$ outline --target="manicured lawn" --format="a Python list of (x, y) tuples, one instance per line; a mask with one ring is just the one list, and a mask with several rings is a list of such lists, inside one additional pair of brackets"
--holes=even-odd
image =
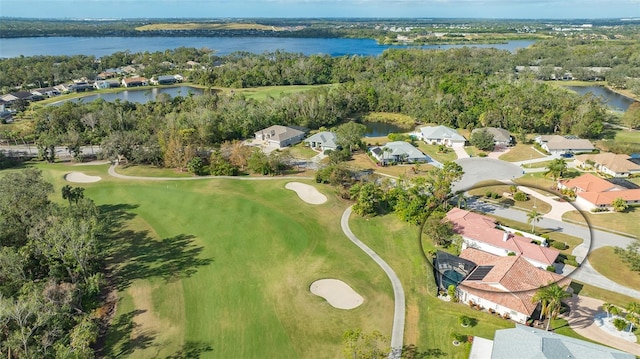
[(640, 290), (640, 274), (631, 270), (626, 263), (622, 262), (619, 256), (614, 253), (614, 247), (607, 246), (590, 251), (589, 256), (588, 255), (589, 262), (598, 272), (613, 281), (622, 285), (638, 290)]
[[(315, 206), (302, 202), (294, 192), (284, 189), (285, 180), (257, 181), (212, 180), (163, 182), (111, 179), (106, 172), (107, 166), (71, 166), (63, 164), (36, 164), (53, 183), (57, 191), (52, 197), (60, 199), (60, 187), (67, 183), (62, 177), (71, 170), (102, 176), (103, 180), (92, 184), (76, 184), (86, 188), (85, 195), (93, 199), (112, 221), (109, 226), (111, 232), (104, 241), (108, 255), (109, 275), (118, 290), (118, 303), (116, 315), (108, 332), (104, 357), (148, 358), (153, 357), (246, 358), (255, 357), (300, 358), (314, 357), (335, 358), (342, 355), (342, 334), (349, 329), (377, 330), (387, 334), (392, 330), (393, 300), (391, 286), (383, 271), (345, 237), (340, 229), (339, 220), (345, 205), (330, 194), (330, 187), (318, 186), (330, 199), (326, 204)], [(325, 300), (310, 293), (309, 285), (321, 277), (342, 279), (365, 298), (364, 304), (352, 311), (332, 308)]]
[[(431, 265), (422, 254), (417, 227), (408, 225), (398, 220), (395, 215), (391, 214), (382, 217), (364, 218), (353, 214), (350, 220), (350, 226), (354, 233), (384, 259), (394, 270), (402, 282), (406, 298), (405, 344), (415, 344), (422, 351), (432, 349), (441, 350), (445, 358), (468, 358), (469, 345), (453, 346), (450, 336), (453, 332), (492, 339), (496, 329), (514, 327), (514, 323), (492, 315), (474, 310), (465, 305), (443, 302), (435, 297), (436, 289)], [(478, 323), (475, 327), (462, 328), (457, 320), (462, 314), (477, 319)]]
[(307, 146), (303, 145), (301, 143), (286, 149), (284, 150), (287, 151), (295, 158), (306, 159), (310, 159), (315, 156), (319, 153), (315, 151)]
[(606, 151), (611, 149), (612, 150), (617, 149), (621, 153), (627, 153), (627, 154), (640, 151), (640, 131), (616, 130), (611, 130), (613, 133), (613, 138), (607, 138), (596, 142), (596, 146), (601, 149)]
[(447, 148), (447, 153), (442, 153), (438, 152), (439, 145), (429, 145), (421, 141), (417, 141), (418, 147), (421, 151), (434, 159), (439, 162), (443, 163), (449, 161), (453, 161), (457, 159), (457, 157), (453, 149)]
[(527, 160), (545, 157), (545, 156), (534, 150), (531, 145), (527, 144), (516, 144), (506, 153), (500, 156), (499, 159), (504, 161), (511, 162), (525, 161)]
[(464, 148), (467, 153), (472, 157), (479, 157), (480, 152), (481, 153), (484, 153), (486, 156), (487, 152), (486, 151), (482, 151), (478, 149), (474, 146), (465, 146)]
[(402, 176), (409, 177), (424, 174), (434, 166), (427, 164), (404, 164), (400, 165), (378, 166), (374, 162), (369, 156), (363, 153), (359, 153), (352, 156), (352, 159), (346, 163), (354, 169), (373, 169), (376, 173), (384, 174), (396, 177)]
[(640, 207), (630, 207), (626, 212), (620, 213), (613, 212), (599, 213), (595, 213), (585, 212), (581, 213), (577, 211), (568, 212), (563, 215), (563, 219), (566, 219), (579, 222), (584, 223), (583, 214), (591, 225), (605, 229), (626, 233), (638, 237), (638, 223), (640, 223)]
[(365, 137), (361, 140), (369, 146), (376, 146), (383, 145), (389, 142), (391, 142), (387, 136), (380, 136), (378, 137)]
[(574, 289), (574, 293), (584, 296), (593, 298), (597, 299), (614, 304), (623, 308), (627, 306), (628, 304), (638, 300), (618, 293), (609, 291), (580, 282), (576, 281), (572, 281), (571, 287)]
[(175, 169), (159, 167), (152, 166), (146, 165), (131, 165), (126, 167), (122, 166), (116, 167), (116, 172), (120, 174), (131, 176), (154, 177), (171, 177), (175, 178), (184, 177), (192, 177), (193, 175), (185, 171), (180, 172)]
[[(515, 201), (514, 199), (503, 196), (503, 193), (510, 193), (510, 185), (493, 185), (481, 186), (479, 183), (474, 189), (467, 192), (473, 196), (477, 196), (488, 202), (500, 204), (509, 207), (515, 207), (523, 209), (527, 211), (532, 211), (535, 204), (535, 206), (537, 211), (542, 214), (548, 213), (551, 209), (551, 206), (545, 202), (531, 198), (526, 201)], [(489, 199), (484, 197), (488, 191), (499, 194), (502, 197), (498, 199)]]

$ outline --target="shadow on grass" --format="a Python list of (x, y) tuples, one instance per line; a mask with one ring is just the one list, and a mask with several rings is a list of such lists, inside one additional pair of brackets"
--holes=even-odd
[(183, 234), (159, 240), (152, 238), (148, 231), (138, 231), (124, 228), (126, 222), (134, 218), (137, 214), (130, 212), (138, 206), (123, 204), (116, 205), (104, 205), (100, 207), (100, 211), (105, 217), (107, 224), (106, 236), (108, 260), (110, 264), (110, 277), (115, 287), (119, 290), (126, 289), (135, 279), (146, 279), (159, 276), (168, 282), (193, 275), (199, 267), (209, 265), (214, 260), (209, 258), (205, 259), (199, 257), (203, 248), (192, 243), (195, 237), (191, 235)]
[(444, 357), (448, 355), (447, 353), (439, 349), (435, 348), (431, 349), (427, 349), (426, 351), (420, 351), (419, 348), (412, 344), (407, 345), (403, 346), (402, 351), (402, 358), (413, 359), (436, 358)]
[(133, 339), (131, 336), (134, 330), (138, 326), (134, 321), (135, 317), (147, 311), (145, 310), (134, 310), (116, 317), (109, 327), (109, 336), (107, 341), (105, 357), (121, 357), (130, 355), (136, 350), (141, 349), (145, 349), (151, 346), (157, 334), (152, 332), (146, 333), (139, 333)]
[(195, 359), (200, 358), (201, 354), (205, 352), (210, 352), (214, 350), (209, 344), (201, 342), (191, 342), (187, 341), (180, 350), (173, 354), (168, 356), (166, 359)]

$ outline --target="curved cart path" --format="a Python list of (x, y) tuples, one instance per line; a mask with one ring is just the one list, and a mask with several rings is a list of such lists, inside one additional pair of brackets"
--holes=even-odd
[(350, 205), (344, 212), (341, 219), (341, 226), (344, 233), (348, 238), (368, 255), (384, 270), (391, 282), (393, 289), (395, 299), (394, 316), (391, 339), (391, 351), (389, 354), (389, 359), (393, 359), (400, 358), (402, 350), (405, 321), (405, 297), (401, 282), (391, 267), (376, 253), (355, 236), (351, 230), (348, 221), (353, 209)]

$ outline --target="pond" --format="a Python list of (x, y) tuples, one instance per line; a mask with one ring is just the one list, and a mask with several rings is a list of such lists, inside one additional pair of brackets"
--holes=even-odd
[(140, 103), (145, 103), (155, 100), (159, 94), (166, 94), (173, 98), (177, 96), (187, 96), (191, 94), (196, 95), (202, 95), (204, 91), (201, 89), (189, 86), (175, 86), (171, 87), (140, 88), (109, 93), (96, 93), (82, 97), (65, 100), (63, 100), (53, 103), (53, 105), (60, 105), (67, 101), (88, 103), (97, 99), (100, 98), (108, 102), (114, 102), (118, 99), (122, 101), (126, 101)]
[(590, 93), (597, 97), (601, 98), (603, 103), (604, 103), (611, 109), (615, 111), (619, 111), (624, 112), (635, 100), (610, 90), (603, 86), (567, 86), (568, 89), (576, 92), (581, 95), (586, 95), (584, 94)]
[(366, 126), (365, 137), (382, 137), (386, 136), (391, 133), (405, 133), (410, 131), (408, 130), (393, 124), (381, 122), (375, 122), (363, 121), (362, 124)]

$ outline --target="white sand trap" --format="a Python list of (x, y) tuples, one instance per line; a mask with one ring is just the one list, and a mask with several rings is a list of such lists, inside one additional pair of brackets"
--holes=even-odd
[(323, 279), (315, 281), (311, 284), (310, 291), (314, 294), (324, 298), (332, 306), (339, 309), (352, 309), (358, 307), (363, 303), (364, 299), (348, 285), (343, 281), (335, 279)]
[(327, 197), (321, 193), (314, 187), (310, 185), (302, 183), (296, 182), (290, 182), (285, 185), (286, 189), (292, 190), (296, 192), (300, 199), (307, 203), (317, 205), (325, 203), (327, 201)]
[(71, 172), (67, 174), (66, 174), (64, 178), (68, 181), (70, 182), (77, 183), (91, 183), (100, 181), (102, 178), (99, 176), (90, 176), (85, 174), (81, 172)]

